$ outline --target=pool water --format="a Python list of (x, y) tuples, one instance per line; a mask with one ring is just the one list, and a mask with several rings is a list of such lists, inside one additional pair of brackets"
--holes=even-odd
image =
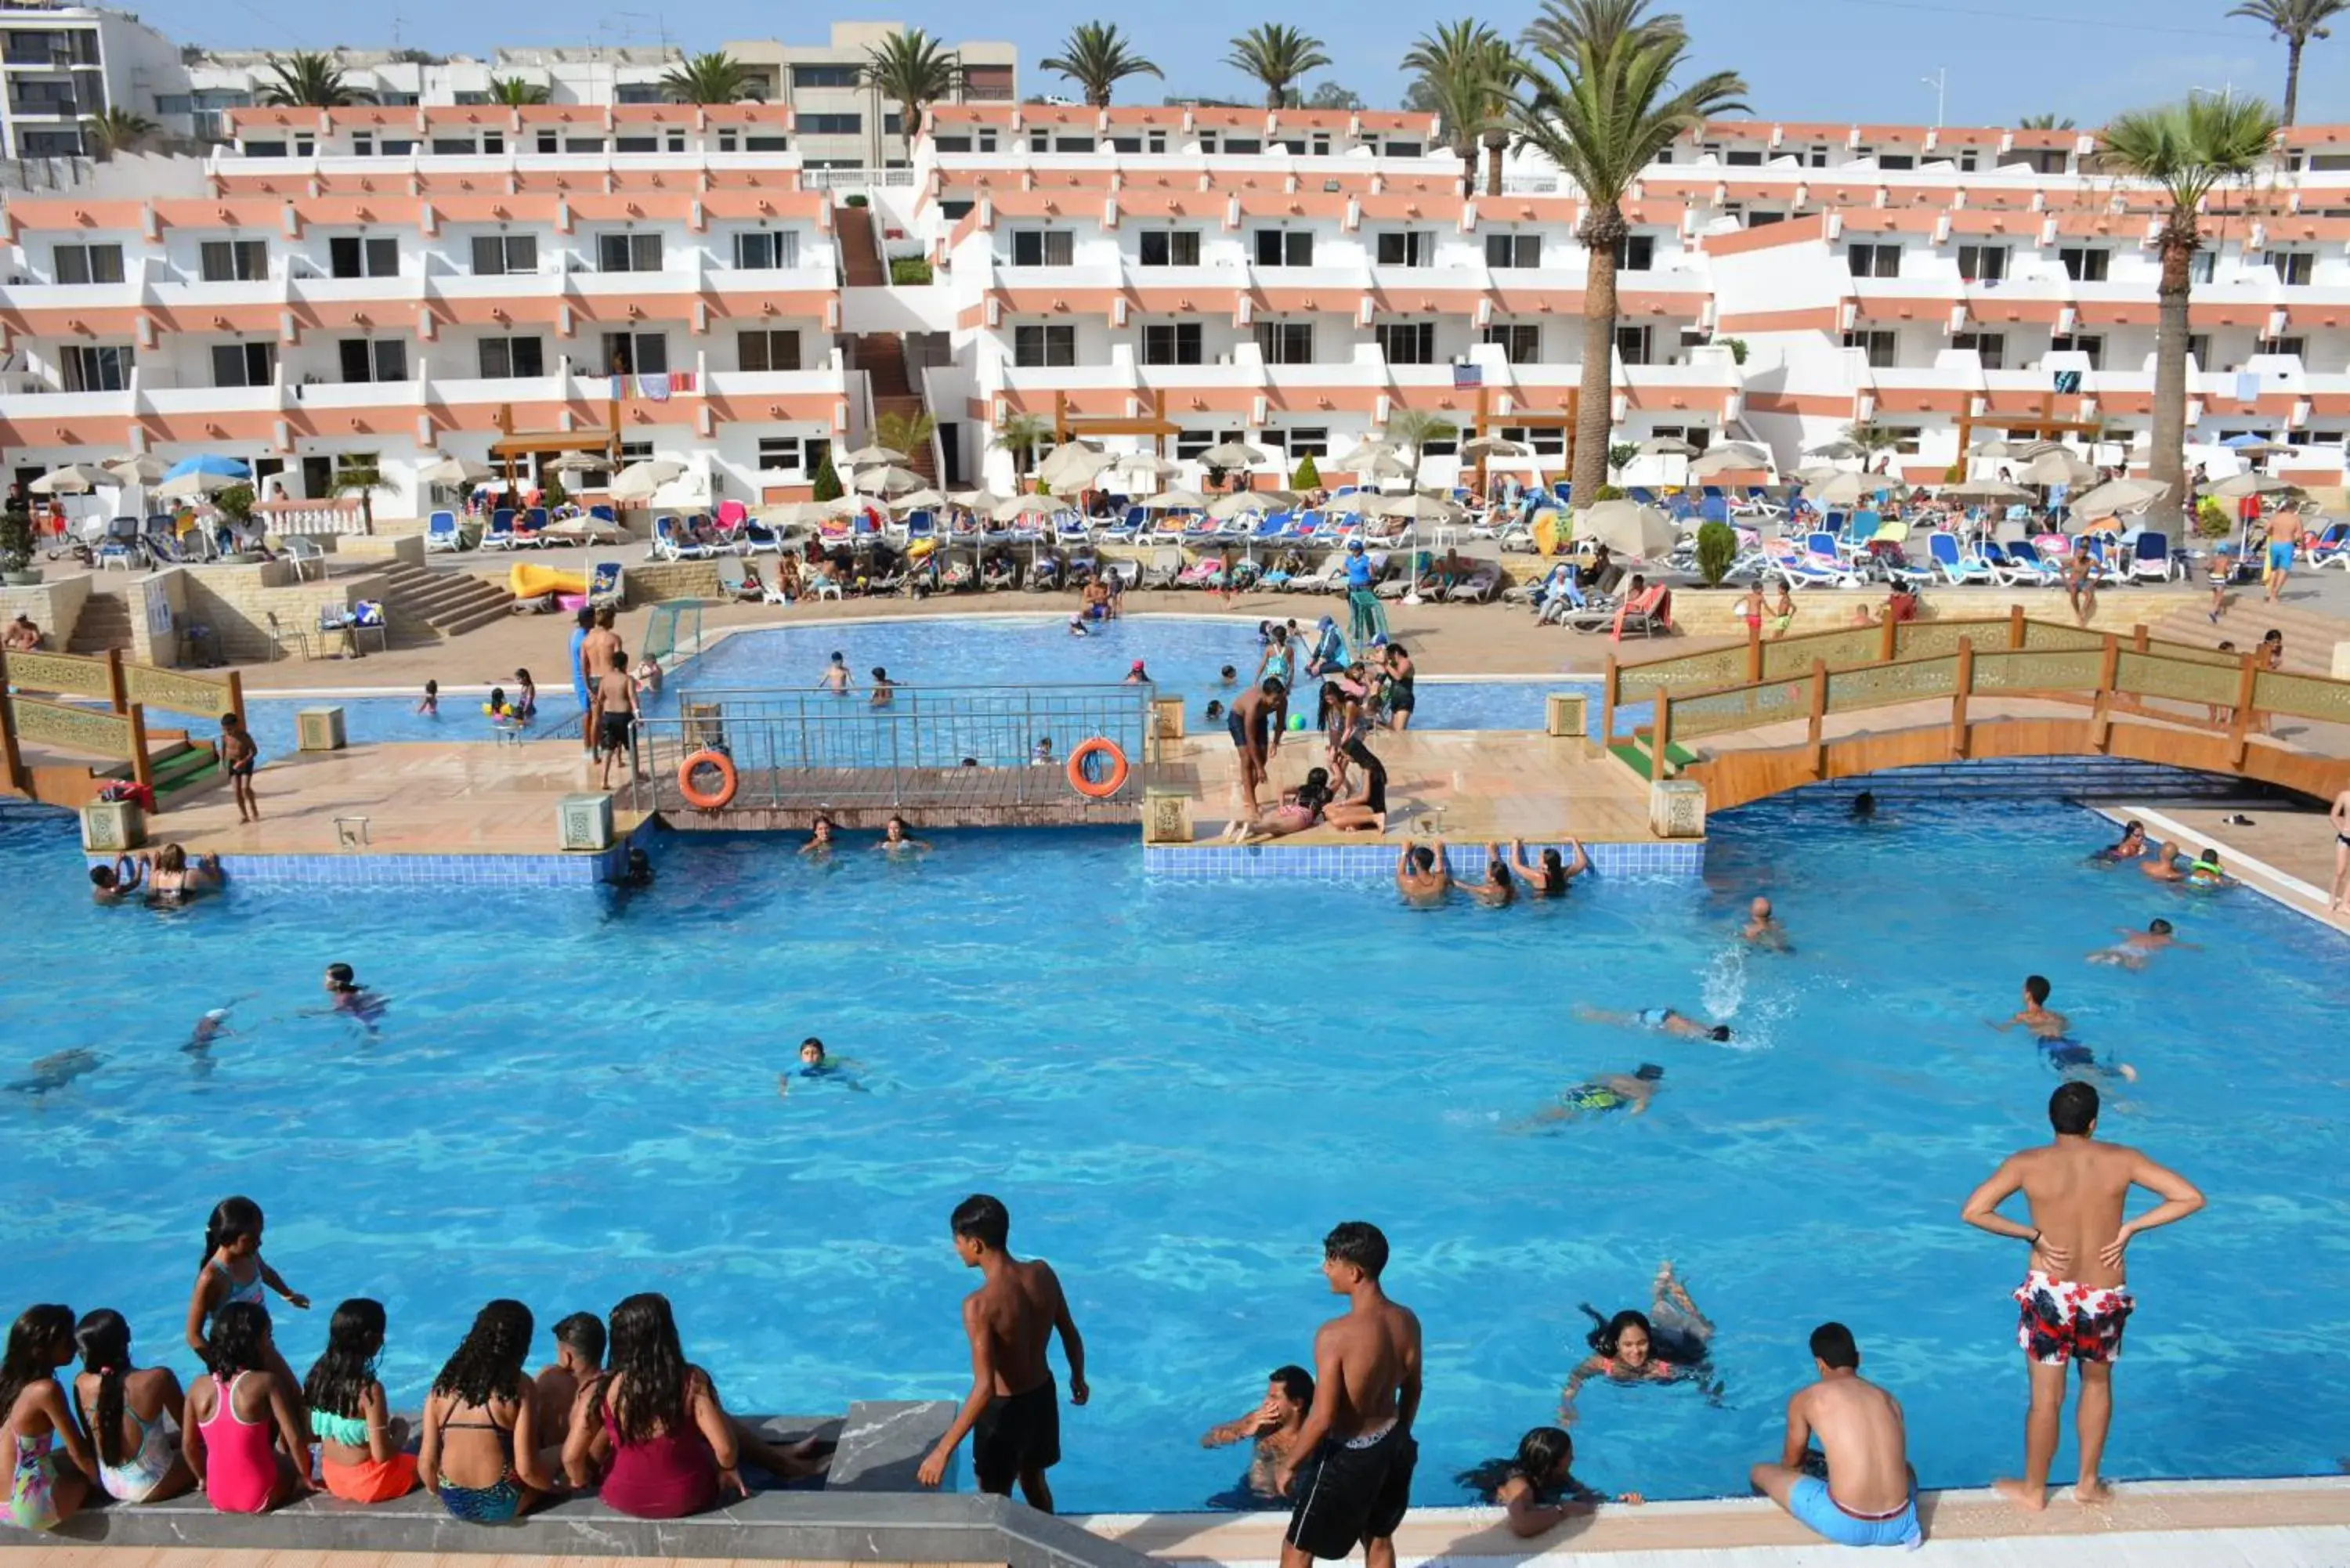
[[(1978, 1484), (2017, 1466), (2024, 1379), (2012, 1335), (2022, 1250), (1960, 1225), (1960, 1202), (2010, 1149), (2043, 1141), (2051, 1075), (2023, 1039), (1993, 1032), (2028, 970), (2048, 973), (2081, 1038), (2138, 1066), (2143, 1081), (2111, 1096), (2104, 1127), (2203, 1185), (2210, 1211), (2137, 1241), (2110, 1475), (2240, 1477), (2334, 1470), (2349, 1413), (2350, 1261), (2341, 1168), (2350, 1095), (2337, 1051), (2350, 944), (2246, 892), (2189, 895), (2082, 863), (2111, 832), (2081, 810), (1904, 807), (1863, 829), (1783, 802), (1717, 817), (1705, 884), (1588, 882), (1565, 904), (1410, 912), (1380, 883), (1206, 885), (1147, 880), (1129, 833), (942, 834), (927, 859), (885, 861), (861, 840), (814, 865), (771, 838), (689, 836), (657, 844), (658, 886), (620, 898), (470, 888), (464, 898), (236, 892), (178, 915), (90, 906), (66, 815), (0, 810), (0, 874), (16, 897), (0, 1078), (71, 1051), (0, 1104), (14, 1156), (0, 1170), (0, 1233), (14, 1297), (125, 1311), (147, 1355), (190, 1366), (175, 1347), (208, 1205), (244, 1191), (268, 1210), (267, 1257), (317, 1307), (282, 1322), (288, 1359), (307, 1368), (338, 1298), (371, 1293), (390, 1311), (385, 1382), (411, 1407), (482, 1300), (515, 1293), (550, 1323), (647, 1288), (673, 1294), (688, 1347), (740, 1409), (839, 1410), (854, 1398), (961, 1397), (967, 1381), (947, 1212), (974, 1189), (1009, 1202), (1014, 1248), (1055, 1262), (1088, 1344), (1092, 1405), (1066, 1414), (1057, 1495), (1072, 1510), (1191, 1509), (1232, 1486), (1245, 1460), (1196, 1437), (1248, 1408), (1336, 1305), (1318, 1276), (1319, 1238), (1338, 1219), (1373, 1219), (1394, 1242), (1388, 1286), (1427, 1325), (1419, 1502), (1462, 1501), (1452, 1478), (1553, 1417), (1593, 1306), (1641, 1305), (1659, 1261), (1672, 1258), (1718, 1325), (1719, 1407), (1689, 1386), (1585, 1389), (1576, 1439), (1586, 1481), (1659, 1498), (1741, 1492), (1748, 1463), (1776, 1454), (1784, 1396), (1809, 1375), (1807, 1332), (1837, 1317), (1908, 1410), (1914, 1462), (1928, 1486)], [(1668, 1069), (1651, 1112), (1529, 1133), (1518, 1124), (1572, 1083), (1647, 1061)], [(1729, 1019), (1734, 1044), (1685, 1042), (1577, 1019), (1575, 1004), (1676, 1007)], [(304, 1012), (337, 959), (390, 998), (380, 1036)], [(2084, 952), (2162, 913), (2194, 944), (2132, 974), (2085, 963)], [(807, 1033), (858, 1062), (868, 1092), (775, 1083)], [(1797, 950), (1748, 957), (1729, 938), (1755, 889), (1777, 899)], [(201, 1057), (181, 1050), (198, 1014), (234, 999), (234, 1034)]]

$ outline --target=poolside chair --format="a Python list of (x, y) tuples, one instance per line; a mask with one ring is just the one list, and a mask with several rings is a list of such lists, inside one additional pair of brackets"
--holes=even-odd
[(133, 517), (116, 517), (109, 521), (96, 551), (97, 563), (100, 570), (109, 564), (120, 563), (126, 571), (149, 566), (151, 557), (141, 534), (140, 521)]
[(1467, 577), (1445, 591), (1443, 597), (1449, 602), (1470, 603), (1486, 603), (1493, 599), (1501, 589), (1501, 570), (1497, 563), (1479, 562)]
[(747, 556), (765, 552), (780, 555), (783, 547), (781, 534), (771, 525), (755, 516), (746, 515), (741, 525), (740, 540), (743, 553)]
[(1256, 587), (1263, 574), (1262, 565), (1250, 556), (1244, 556), (1241, 560), (1231, 563), (1225, 587), (1229, 591), (1237, 592), (1245, 591)]
[(2121, 587), (2126, 579), (2106, 553), (2105, 539), (2101, 535), (2085, 535), (2074, 542), (2074, 552), (2086, 555), (2093, 562), (2095, 581), (2101, 587)]
[(1804, 551), (1784, 537), (1765, 541), (1763, 572), (1783, 577), (1790, 588), (1806, 587), (1860, 587), (1860, 577), (1837, 557)]
[(1020, 575), (1016, 562), (1007, 554), (999, 553), (985, 560), (980, 576), (979, 585), (983, 590), (993, 591), (1013, 588), (1018, 585)]
[(1928, 535), (1929, 557), (1934, 568), (1947, 584), (1954, 586), (1969, 584), (1990, 584), (1994, 580), (1991, 567), (1980, 558), (1969, 556), (1962, 552), (1956, 535), (1937, 530)]
[(1322, 593), (1334, 591), (1344, 580), (1344, 556), (1342, 552), (1333, 552), (1324, 556), (1319, 563), (1310, 567), (1304, 566), (1291, 575), (1286, 587), (1290, 592)]
[(544, 548), (546, 543), (546, 533), (550, 524), (549, 510), (543, 506), (530, 507), (514, 521), (514, 545)]
[(512, 508), (498, 508), (493, 512), (478, 545), (480, 550), (511, 550), (515, 547), (515, 512)]
[(1167, 547), (1156, 550), (1149, 563), (1139, 578), (1138, 586), (1144, 589), (1173, 587), (1184, 571), (1184, 557), (1180, 548)]
[(2012, 586), (2055, 586), (2061, 581), (2061, 573), (2054, 564), (2043, 558), (2036, 545), (2029, 539), (2017, 539), (2002, 546), (2013, 575), (2005, 580)]
[(1227, 580), (1226, 561), (1221, 555), (1204, 555), (1170, 585), (1177, 587), (1210, 590), (1222, 587)]
[(323, 580), (328, 575), (326, 554), (317, 542), (305, 535), (286, 535), (282, 541), (279, 556), (294, 566), (297, 584), (305, 579), (306, 576)]
[(710, 545), (693, 541), (683, 534), (678, 519), (669, 515), (660, 515), (654, 518), (652, 535), (648, 547), (650, 557), (667, 561), (699, 560), (711, 558), (715, 553)]
[(745, 561), (741, 556), (723, 556), (716, 562), (718, 587), (723, 597), (736, 603), (758, 599), (763, 588), (751, 581)]
[(1064, 564), (1059, 556), (1048, 553), (1041, 556), (1032, 564), (1022, 585), (1026, 591), (1039, 593), (1054, 590), (1061, 585)]
[(609, 606), (617, 609), (625, 603), (624, 567), (619, 561), (608, 559), (592, 563), (588, 583), (587, 602), (590, 608)]
[(2350, 572), (2350, 523), (2337, 522), (2325, 526), (2306, 550), (2305, 558), (2312, 569), (2322, 569), (2328, 566), (2339, 566)]
[(457, 551), (461, 546), (461, 534), (454, 512), (448, 510), (435, 510), (428, 519), (425, 539), (425, 548), (428, 553)]
[(2147, 580), (2168, 582), (2178, 574), (2178, 564), (2171, 554), (2167, 534), (2157, 531), (2143, 531), (2137, 537), (2129, 574), (2132, 581)]

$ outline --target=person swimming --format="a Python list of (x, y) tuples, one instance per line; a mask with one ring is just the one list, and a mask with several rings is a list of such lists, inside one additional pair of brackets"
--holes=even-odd
[(1775, 917), (1773, 905), (1767, 897), (1756, 896), (1750, 904), (1749, 918), (1741, 933), (1742, 940), (1750, 946), (1784, 952), (1792, 950), (1792, 945), (1783, 926)]
[(2151, 920), (2145, 930), (2137, 931), (2116, 928), (2120, 940), (2108, 947), (2090, 952), (2086, 957), (2089, 962), (2113, 965), (2136, 971), (2143, 968), (2146, 960), (2154, 952), (2173, 948), (2193, 948), (2197, 945), (2176, 940), (2172, 922), (2158, 917)]
[(331, 1002), (323, 1015), (317, 1010), (307, 1011), (307, 1016), (337, 1015), (349, 1018), (359, 1024), (370, 1035), (378, 1033), (377, 1023), (385, 1012), (385, 1001), (376, 992), (358, 983), (351, 965), (337, 961), (328, 965), (325, 972), (324, 988)]
[[(1587, 1515), (1611, 1498), (1578, 1482), (1571, 1472), (1575, 1451), (1570, 1435), (1560, 1428), (1545, 1427), (1526, 1431), (1511, 1459), (1492, 1460), (1455, 1476), (1456, 1482), (1485, 1502), (1505, 1509), (1510, 1532), (1523, 1540), (1542, 1535), (1568, 1518)], [(1645, 1499), (1637, 1491), (1615, 1495), (1613, 1501), (1639, 1506)]]
[(1850, 815), (1855, 820), (1868, 820), (1874, 818), (1876, 812), (1876, 799), (1872, 791), (1863, 790), (1856, 794), (1851, 803)]
[(778, 1075), (778, 1094), (788, 1095), (793, 1078), (814, 1084), (835, 1084), (854, 1093), (868, 1093), (868, 1087), (850, 1071), (858, 1064), (851, 1060), (831, 1056), (821, 1039), (812, 1036), (803, 1041), (798, 1052), (799, 1068)]
[(2129, 1064), (2100, 1062), (2092, 1049), (2071, 1036), (2068, 1017), (2045, 1006), (2053, 989), (2045, 976), (2027, 975), (2022, 987), (2023, 1007), (2008, 1021), (1991, 1021), (1991, 1025), (2004, 1033), (2020, 1026), (2033, 1035), (2043, 1060), (2053, 1069), (2064, 1073), (2088, 1072), (2135, 1081), (2137, 1075)]
[(2150, 849), (2143, 823), (2132, 820), (2126, 823), (2120, 837), (2116, 843), (2094, 852), (2089, 857), (2092, 863), (2111, 864), (2141, 857)]
[(1643, 1063), (1630, 1075), (1606, 1075), (1574, 1085), (1560, 1093), (1555, 1105), (1543, 1108), (1531, 1118), (1531, 1125), (1554, 1123), (1583, 1116), (1604, 1115), (1618, 1111), (1644, 1114), (1666, 1070), (1659, 1064)]
[(1607, 1317), (1586, 1302), (1580, 1306), (1595, 1325), (1586, 1337), (1591, 1354), (1570, 1373), (1562, 1395), (1561, 1419), (1570, 1425), (1575, 1418), (1575, 1398), (1582, 1386), (1595, 1377), (1625, 1384), (1696, 1381), (1710, 1401), (1718, 1404), (1723, 1388), (1718, 1379), (1709, 1379), (1713, 1324), (1699, 1310), (1669, 1260), (1661, 1264), (1652, 1285), (1652, 1303), (1648, 1313), (1627, 1309)]
[(2216, 888), (2233, 885), (2234, 880), (2222, 871), (2217, 851), (2207, 846), (2189, 866), (2186, 875), (2187, 883), (2194, 888)]
[(1630, 1013), (1608, 1012), (1577, 1004), (1576, 1015), (1590, 1022), (1655, 1030), (1679, 1037), (1725, 1043), (1732, 1040), (1732, 1032), (1727, 1024), (1703, 1023), (1669, 1007), (1645, 1008)]

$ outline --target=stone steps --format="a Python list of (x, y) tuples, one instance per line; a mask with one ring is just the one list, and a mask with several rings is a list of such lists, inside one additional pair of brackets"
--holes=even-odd
[(2251, 651), (2269, 629), (2279, 629), (2285, 642), (2284, 669), (2300, 673), (2331, 675), (2335, 643), (2350, 640), (2350, 621), (2288, 604), (2267, 605), (2257, 584), (2233, 589), (2220, 620), (2215, 626), (2202, 609), (2178, 609), (2148, 628), (2154, 638), (2200, 647), (2210, 647), (2222, 640), (2232, 641), (2239, 651)]
[(394, 564), (383, 572), (383, 598), (396, 628), (424, 627), (445, 639), (497, 621), (508, 615), (514, 597), (508, 591), (463, 569), (438, 570), (402, 562)]
[(93, 590), (85, 600), (67, 646), (68, 653), (95, 656), (111, 649), (128, 649), (131, 645), (132, 624), (126, 597), (118, 593)]

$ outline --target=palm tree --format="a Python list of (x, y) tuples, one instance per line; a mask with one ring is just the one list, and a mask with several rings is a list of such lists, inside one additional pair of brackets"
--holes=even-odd
[(881, 43), (868, 47), (867, 60), (860, 68), (860, 84), (899, 106), (901, 131), (910, 145), (920, 130), (926, 106), (953, 95), (962, 86), (965, 72), (959, 54), (942, 47), (939, 40), (919, 27), (895, 32)]
[(1087, 104), (1097, 109), (1108, 107), (1116, 83), (1128, 77), (1147, 75), (1163, 79), (1163, 71), (1153, 62), (1131, 49), (1116, 24), (1095, 21), (1076, 25), (1063, 42), (1060, 53), (1039, 62), (1039, 68), (1056, 71), (1080, 85)]
[(1021, 413), (1007, 417), (998, 427), (993, 444), (1012, 453), (1015, 462), (1015, 491), (1031, 469), (1036, 449), (1053, 438), (1055, 431), (1052, 421), (1038, 414)]
[[(1671, 80), (1685, 60), (1689, 42), (1675, 18), (1644, 16), (1646, 0), (1569, 0), (1570, 9), (1551, 5), (1528, 34), (1538, 59), (1521, 78), (1523, 96), (1511, 105), (1513, 124), (1523, 145), (1534, 147), (1576, 182), (1586, 204), (1576, 235), (1588, 253), (1582, 369), (1572, 474), (1574, 493), (1584, 505), (1605, 482), (1607, 446), (1612, 422), (1612, 358), (1617, 312), (1617, 251), (1629, 234), (1620, 205), (1631, 183), (1659, 151), (1710, 117), (1744, 110), (1745, 83), (1733, 72), (1714, 72), (1678, 90)], [(1544, 26), (1577, 18), (1592, 30), (1570, 36)]]
[(1903, 437), (1892, 429), (1870, 421), (1856, 421), (1847, 424), (1842, 433), (1844, 438), (1861, 450), (1863, 472), (1874, 472), (1878, 457), (1897, 449)]
[(2061, 117), (2054, 113), (2041, 113), (2023, 117), (2019, 123), (2018, 129), (2028, 130), (2069, 130), (2074, 129), (2074, 120), (2069, 117)]
[(926, 449), (936, 431), (936, 418), (926, 411), (893, 410), (879, 413), (873, 421), (873, 440), (881, 447), (911, 454)]
[(714, 51), (683, 57), (664, 75), (661, 84), (674, 101), (702, 105), (730, 104), (753, 96), (757, 76), (751, 67), (722, 51)]
[(104, 161), (121, 152), (134, 150), (139, 142), (157, 130), (156, 122), (134, 112), (117, 107), (110, 107), (85, 119), (83, 123), (86, 142), (96, 161)]
[(2329, 38), (2330, 31), (2324, 23), (2350, 10), (2350, 0), (2246, 0), (2227, 13), (2228, 16), (2251, 18), (2270, 26), (2272, 36), (2284, 39), (2288, 52), (2286, 84), (2282, 99), (2282, 124), (2290, 127), (2295, 120), (2298, 82), (2303, 51), (2309, 42)]
[(1383, 439), (1392, 445), (1409, 449), (1412, 483), (1417, 485), (1425, 445), (1431, 441), (1443, 440), (1458, 434), (1458, 426), (1451, 420), (1434, 412), (1399, 408), (1391, 412), (1382, 431)]
[(493, 103), (504, 107), (514, 108), (544, 105), (549, 101), (549, 90), (545, 87), (528, 82), (518, 77), (506, 78), (492, 78), (490, 84), (490, 99)]
[(2190, 95), (2185, 101), (2118, 115), (2101, 131), (2101, 164), (2106, 171), (2158, 185), (2169, 204), (2158, 238), (2161, 270), (2149, 471), (2151, 478), (2168, 486), (2166, 513), (2189, 494), (2184, 483), (2186, 378), (2192, 261), (2199, 246), (2199, 213), (2207, 197), (2220, 184), (2249, 179), (2271, 151), (2281, 122), (2275, 110), (2259, 99)]
[(269, 57), (268, 65), (276, 80), (262, 92), (261, 101), (266, 105), (338, 109), (353, 103), (355, 95), (331, 56), (324, 52), (298, 51), (287, 57)]
[(1294, 90), (1294, 84), (1309, 72), (1331, 65), (1331, 58), (1322, 52), (1323, 42), (1286, 25), (1273, 23), (1261, 25), (1231, 40), (1232, 51), (1224, 61), (1264, 84), (1267, 109), (1285, 108)]
[(1416, 85), (1425, 83), (1424, 98), (1451, 130), (1453, 147), (1462, 157), (1464, 194), (1474, 189), (1476, 147), (1482, 140), (1486, 154), (1486, 193), (1494, 197), (1502, 194), (1503, 158), (1508, 143), (1508, 94), (1520, 67), (1514, 51), (1492, 28), (1471, 18), (1441, 25), (1432, 33), (1423, 34), (1402, 61), (1404, 68), (1414, 73)]

